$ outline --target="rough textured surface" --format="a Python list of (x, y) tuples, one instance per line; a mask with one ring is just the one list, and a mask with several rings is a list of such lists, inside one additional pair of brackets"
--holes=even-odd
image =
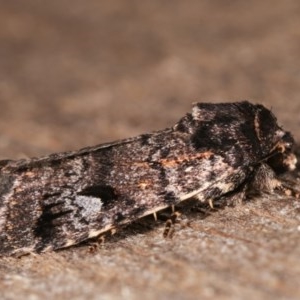
[[(191, 107), (191, 102), (200, 101), (216, 102), (249, 99), (272, 108), (284, 128), (293, 132), (296, 140), (300, 141), (299, 120), (300, 65), (299, 61), (300, 5), (298, 1), (218, 1), (150, 1), (146, 2), (113, 0), (108, 2), (57, 1), (39, 2), (33, 0), (23, 1), (1, 1), (0, 22), (0, 158), (20, 158), (79, 148), (170, 126)], [(0, 260), (0, 287), (2, 299), (66, 299), (118, 299), (122, 296), (133, 299), (171, 299), (299, 299), (300, 253), (300, 202), (292, 199), (266, 196), (236, 207), (217, 211), (204, 218), (198, 213), (188, 213), (190, 226), (177, 230), (173, 240), (162, 240), (163, 223), (159, 222), (147, 230), (138, 226), (129, 228), (110, 240), (94, 253), (87, 246), (36, 256), (18, 258), (4, 258)]]

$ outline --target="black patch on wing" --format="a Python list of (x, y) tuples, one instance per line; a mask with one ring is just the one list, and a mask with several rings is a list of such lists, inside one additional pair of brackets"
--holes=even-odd
[(86, 187), (85, 189), (78, 193), (78, 195), (81, 195), (95, 197), (100, 198), (102, 202), (104, 207), (106, 207), (110, 205), (119, 198), (115, 190), (112, 186), (106, 185), (93, 185), (95, 186)]
[(174, 204), (177, 198), (175, 195), (175, 193), (171, 191), (164, 193), (164, 199), (165, 203), (170, 205)]
[(189, 113), (179, 121), (176, 125), (176, 131), (182, 132), (185, 133), (189, 133), (190, 127), (193, 126), (191, 127), (195, 126), (195, 121), (190, 113)]
[(78, 195), (89, 196), (93, 197), (100, 198), (102, 203), (103, 203), (103, 207), (105, 210), (109, 210), (111, 208), (115, 206), (119, 203), (121, 205), (122, 202), (125, 206), (132, 206), (135, 202), (135, 201), (129, 198), (124, 196), (123, 194), (122, 198), (118, 193), (112, 186), (108, 185), (93, 185), (95, 186), (86, 187), (85, 189), (78, 193)]
[(60, 230), (60, 225), (62, 225), (60, 219), (64, 216), (72, 212), (72, 210), (64, 210), (66, 211), (61, 210), (63, 203), (54, 203), (46, 205), (42, 208), (42, 214), (37, 220), (36, 227), (35, 225), (34, 232), (35, 236), (40, 240), (36, 247), (37, 252), (42, 251), (46, 245), (53, 244), (53, 239), (57, 234)]
[(141, 142), (141, 146), (145, 146), (149, 145), (149, 141), (151, 140), (151, 134), (143, 134), (140, 136)]
[(221, 134), (216, 135), (215, 131), (214, 133), (214, 128), (215, 122), (206, 122), (198, 128), (196, 129), (195, 133), (191, 136), (191, 140), (192, 144), (196, 150), (205, 149), (221, 149), (224, 151), (233, 147), (236, 143), (236, 139), (225, 132), (223, 135)]
[(161, 163), (162, 162), (151, 162), (150, 167), (158, 171), (159, 179), (160, 182), (162, 186), (167, 186), (169, 183), (169, 179), (167, 177), (166, 172), (164, 168)]
[[(15, 180), (14, 176), (10, 176), (5, 174), (1, 174), (0, 177), (0, 195), (3, 196), (8, 193), (11, 189), (13, 185)], [(0, 205), (1, 207), (1, 202)]]

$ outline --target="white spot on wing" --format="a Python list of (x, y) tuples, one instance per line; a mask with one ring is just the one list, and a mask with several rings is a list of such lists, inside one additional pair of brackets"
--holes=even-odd
[(79, 195), (75, 197), (75, 202), (82, 210), (81, 212), (83, 217), (85, 217), (89, 219), (90, 217), (96, 215), (94, 214), (99, 214), (103, 205), (103, 203), (101, 200), (101, 198), (89, 196)]
[(192, 166), (190, 166), (186, 168), (185, 171), (186, 173), (190, 172), (195, 168)]

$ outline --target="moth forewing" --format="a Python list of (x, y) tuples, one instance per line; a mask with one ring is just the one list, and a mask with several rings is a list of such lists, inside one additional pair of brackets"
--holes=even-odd
[[(196, 103), (193, 107), (192, 113), (188, 113), (171, 128), (148, 134), (144, 134), (137, 137), (65, 153), (58, 153), (45, 157), (14, 161), (0, 161), (0, 255), (10, 255), (15, 253), (48, 251), (67, 247), (95, 237), (107, 231), (179, 203), (193, 197), (212, 206), (214, 201), (234, 194), (247, 193), (249, 185), (255, 186), (259, 191), (267, 185), (258, 185), (255, 176), (265, 176), (264, 181), (273, 174), (293, 169), (296, 164), (296, 157), (293, 152), (294, 141), (291, 135), (278, 126), (275, 116), (267, 109), (261, 105), (255, 105), (243, 100), (243, 102), (214, 104), (208, 103)], [(261, 172), (261, 164), (267, 165), (273, 172)]]

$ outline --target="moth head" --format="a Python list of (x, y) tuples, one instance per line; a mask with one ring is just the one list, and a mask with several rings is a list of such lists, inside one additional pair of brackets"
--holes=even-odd
[(278, 130), (276, 135), (278, 136), (278, 140), (275, 145), (271, 151), (269, 158), (267, 159), (267, 163), (278, 173), (282, 173), (287, 171), (291, 171), (296, 168), (297, 160), (296, 156), (294, 153), (295, 148), (295, 144), (294, 140), (292, 136), (289, 132), (285, 132), (282, 130)]
[(256, 105), (256, 109), (254, 119), (254, 128), (258, 139), (261, 145), (261, 148), (263, 153), (264, 161), (273, 168), (275, 172), (280, 173), (293, 170), (296, 168), (297, 159), (294, 153), (295, 147), (295, 142), (292, 136), (289, 132), (284, 131), (278, 124), (276, 118), (272, 112), (261, 105)]

